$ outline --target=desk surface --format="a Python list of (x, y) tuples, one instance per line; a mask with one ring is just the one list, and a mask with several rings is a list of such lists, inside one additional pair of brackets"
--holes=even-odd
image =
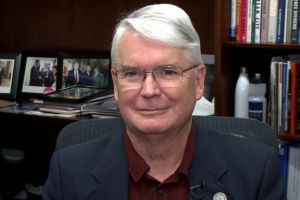
[(10, 116), (16, 118), (31, 118), (35, 120), (39, 119), (40, 120), (44, 120), (59, 121), (62, 123), (66, 123), (66, 124), (77, 121), (82, 120), (90, 119), (94, 118), (90, 116), (70, 115), (63, 115), (59, 114), (47, 113), (40, 112), (36, 109), (38, 109), (38, 105), (36, 104), (24, 104), (21, 106), (16, 106), (18, 105), (4, 107), (0, 108), (0, 117), (2, 116), (6, 116), (6, 117)]

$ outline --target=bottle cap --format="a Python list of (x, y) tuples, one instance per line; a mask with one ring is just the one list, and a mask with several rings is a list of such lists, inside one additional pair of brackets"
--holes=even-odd
[(240, 68), (240, 73), (243, 74), (247, 74), (247, 68), (243, 66), (243, 67)]
[(265, 78), (261, 77), (261, 74), (257, 73), (256, 72), (255, 77), (251, 77), (249, 80), (250, 83), (257, 84), (266, 83), (266, 82)]

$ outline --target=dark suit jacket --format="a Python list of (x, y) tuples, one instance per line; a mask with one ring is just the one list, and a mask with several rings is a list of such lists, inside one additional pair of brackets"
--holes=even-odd
[[(228, 200), (278, 200), (284, 199), (283, 194), (283, 184), (279, 168), (278, 155), (276, 150), (264, 144), (240, 138), (236, 136), (216, 132), (199, 127), (197, 127), (196, 136), (196, 147), (193, 160), (191, 165), (189, 178), (190, 190), (190, 200), (195, 199), (212, 200), (215, 193), (222, 192), (226, 194)], [(43, 191), (43, 200), (124, 200), (128, 199), (128, 173), (127, 158), (124, 145), (124, 133), (120, 134), (106, 135), (95, 140), (66, 148), (54, 153), (50, 167), (49, 176)], [(204, 182), (207, 187), (202, 187)]]

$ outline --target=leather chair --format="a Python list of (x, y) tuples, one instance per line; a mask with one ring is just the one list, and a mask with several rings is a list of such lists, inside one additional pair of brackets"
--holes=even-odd
[(18, 149), (6, 148), (1, 148), (0, 152), (1, 178), (0, 183), (1, 187), (0, 192), (0, 200), (5, 199), (12, 199), (14, 195), (15, 195), (22, 190), (22, 183), (19, 183), (19, 180), (17, 181), (21, 175), (23, 165), (25, 157), (25, 155), (23, 151)]
[[(275, 132), (267, 125), (259, 121), (247, 119), (239, 118), (216, 116), (193, 116), (193, 121), (197, 124), (223, 132), (225, 134), (229, 134), (245, 139), (258, 141), (274, 147), (274, 148), (278, 148), (278, 145)], [(87, 120), (75, 122), (64, 127), (61, 131), (58, 136), (56, 145), (56, 149), (59, 149), (86, 141), (91, 140), (103, 134), (115, 134), (125, 129), (124, 121), (120, 118), (109, 118), (107, 119), (97, 119)]]

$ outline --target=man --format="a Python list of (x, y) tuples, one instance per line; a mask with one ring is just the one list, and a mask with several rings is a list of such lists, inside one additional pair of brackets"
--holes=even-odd
[(230, 199), (243, 200), (247, 199), (274, 200), (283, 199), (283, 187), (280, 175), (276, 151), (270, 147), (193, 125), (191, 114), (197, 101), (203, 96), (205, 69), (201, 56), (199, 38), (187, 14), (181, 9), (173, 5), (165, 4), (158, 4), (144, 7), (130, 14), (118, 24), (113, 40), (111, 53), (113, 66), (112, 70), (115, 98), (118, 102), (122, 116), (126, 124), (126, 132), (113, 135), (106, 136), (84, 144), (72, 146), (55, 153), (52, 159), (48, 180), (45, 185), (43, 196), (45, 200), (73, 200), (78, 199), (129, 200), (167, 199), (172, 200), (205, 199), (223, 200)]
[(32, 86), (42, 86), (43, 82), (40, 70), (40, 61), (41, 60), (37, 59), (36, 58), (35, 63), (31, 68), (30, 75), (30, 81), (29, 85)]
[(82, 72), (80, 68), (80, 66), (78, 62), (74, 62), (73, 65), (72, 70), (69, 71), (68, 74), (66, 82), (66, 86), (70, 86), (74, 85), (81, 84), (82, 80)]

